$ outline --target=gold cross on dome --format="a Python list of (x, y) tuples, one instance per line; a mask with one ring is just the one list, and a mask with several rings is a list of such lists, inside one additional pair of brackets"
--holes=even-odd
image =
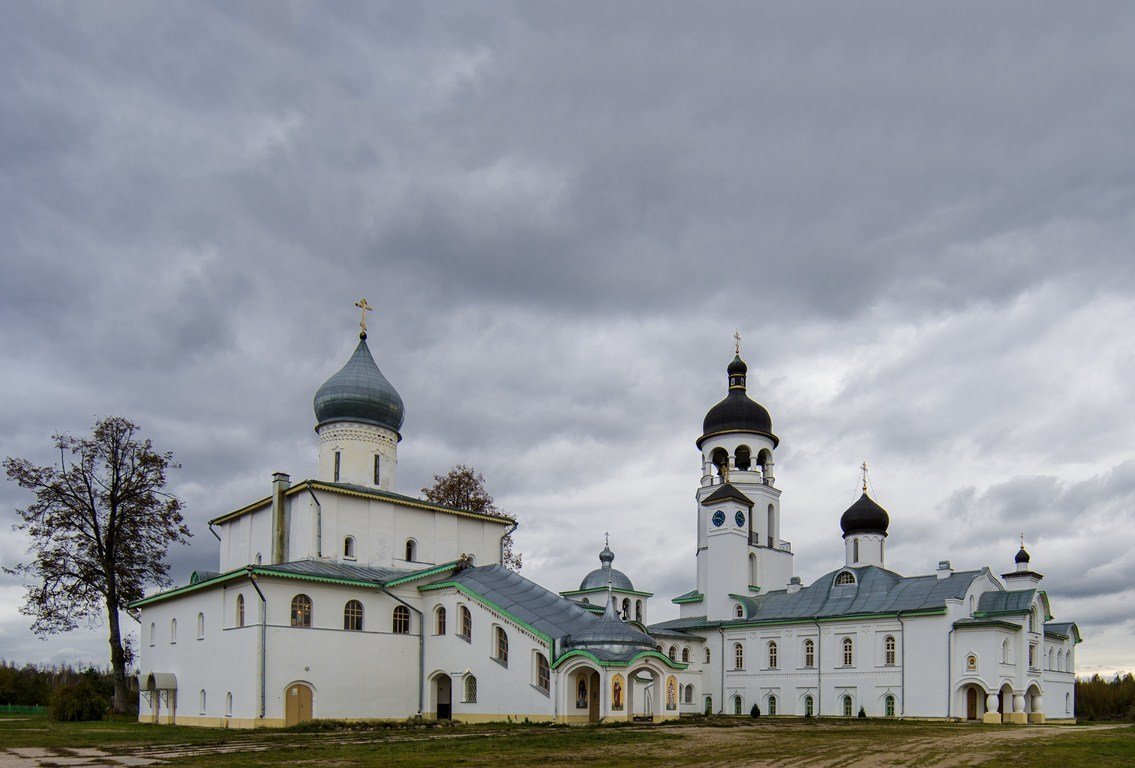
[(605, 532), (604, 534), (605, 538), (605, 547), (609, 547), (609, 532)]
[(741, 350), (741, 336), (739, 330), (736, 330), (733, 335), (735, 342), (735, 352), (739, 357)]
[(860, 467), (862, 474), (862, 489), (863, 493), (867, 493), (867, 480), (868, 466), (866, 460), (864, 460)]
[(359, 301), (355, 302), (354, 306), (360, 308), (361, 315), (360, 324), (361, 331), (364, 335), (367, 331), (366, 320), (366, 311), (373, 311), (374, 308), (368, 304), (366, 298), (363, 298)]

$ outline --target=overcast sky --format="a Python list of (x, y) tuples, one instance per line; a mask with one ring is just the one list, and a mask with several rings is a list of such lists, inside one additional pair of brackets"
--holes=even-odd
[[(742, 331), (751, 395), (769, 409), (781, 444), (776, 459), (784, 535), (806, 584), (843, 563), (838, 516), (856, 498), (857, 466), (866, 458), (878, 499), (892, 514), (887, 565), (905, 574), (930, 573), (941, 558), (960, 568), (1010, 569), (1021, 531), (1059, 620), (1080, 624), (1079, 673), (1135, 668), (1135, 149), (1135, 7), (1128, 3), (462, 3), (3, 3), (0, 17), (0, 453), (50, 463), (52, 432), (84, 433), (102, 415), (126, 414), (184, 465), (172, 478), (196, 536), (170, 554), (177, 581), (218, 561), (205, 521), (267, 494), (273, 470), (308, 478), (316, 465), (311, 395), (348, 357), (356, 341), (358, 297), (371, 301), (371, 351), (407, 404), (399, 460), (400, 490), (411, 494), (459, 461), (481, 469), (500, 506), (518, 517), (525, 575), (554, 590), (570, 589), (597, 564), (604, 533), (635, 587), (653, 591), (652, 620), (677, 615), (668, 599), (694, 586), (696, 441), (705, 411), (724, 396), (734, 329)], [(21, 661), (109, 660), (101, 627), (40, 641), (29, 632), (18, 579), (0, 575), (0, 656)], [(11, 482), (0, 482), (0, 515), (7, 524), (30, 498)], [(0, 560), (7, 567), (24, 557), (25, 539), (3, 533)]]

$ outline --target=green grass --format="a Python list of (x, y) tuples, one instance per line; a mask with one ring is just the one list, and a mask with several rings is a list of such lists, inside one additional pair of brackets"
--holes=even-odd
[[(869, 720), (727, 719), (662, 726), (577, 728), (513, 725), (488, 725), (317, 732), (278, 730), (245, 731), (146, 725), (124, 720), (76, 724), (54, 723), (43, 717), (25, 717), (0, 717), (0, 746), (100, 747), (116, 753), (148, 754), (163, 749), (184, 749), (185, 755), (169, 760), (172, 766), (210, 766), (222, 764), (236, 768), (279, 765), (359, 766), (504, 766), (516, 768), (574, 765), (594, 767), (752, 764), (806, 766), (852, 765), (861, 760), (887, 765), (932, 766), (947, 758), (956, 766), (1013, 766), (1017, 768), (1061, 768), (1082, 765), (1104, 768), (1135, 766), (1135, 726), (1106, 729), (1058, 726), (1027, 727)], [(237, 751), (218, 756), (217, 750), (260, 747), (262, 751)]]

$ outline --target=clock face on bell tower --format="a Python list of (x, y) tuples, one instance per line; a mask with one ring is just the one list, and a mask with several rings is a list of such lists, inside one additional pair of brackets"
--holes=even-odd
[(713, 514), (712, 519), (713, 526), (720, 527), (724, 524), (725, 520), (725, 514), (722, 510), (718, 510)]
[(743, 527), (745, 523), (745, 515), (743, 511), (738, 510), (735, 514), (735, 522), (738, 527)]

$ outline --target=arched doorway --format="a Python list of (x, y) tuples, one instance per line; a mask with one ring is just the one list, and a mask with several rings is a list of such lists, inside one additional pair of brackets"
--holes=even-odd
[(313, 692), (311, 687), (304, 683), (297, 682), (289, 685), (285, 693), (285, 722), (288, 727), (313, 719)]
[(969, 686), (966, 691), (966, 707), (965, 711), (967, 720), (977, 720), (979, 715), (979, 694), (978, 689), (974, 686)]
[(434, 679), (434, 694), (436, 705), (436, 718), (439, 720), (448, 720), (452, 719), (452, 680), (449, 674), (438, 674)]

